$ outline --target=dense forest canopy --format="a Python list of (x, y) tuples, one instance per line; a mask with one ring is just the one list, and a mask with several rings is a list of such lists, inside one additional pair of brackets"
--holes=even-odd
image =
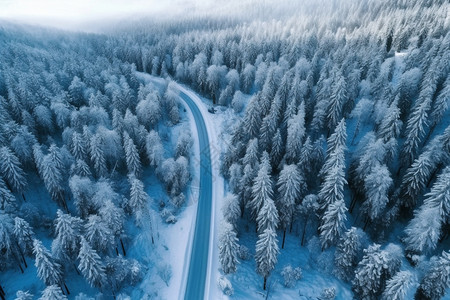
[[(207, 14), (202, 11), (175, 18), (145, 18), (112, 25), (101, 34), (74, 33), (2, 22), (0, 31), (0, 271), (25, 267), (29, 257), (34, 258), (38, 276), (46, 286), (44, 293), (70, 293), (65, 281), (75, 272), (81, 273), (92, 287), (114, 294), (142, 280), (142, 260), (125, 258), (130, 218), (137, 229), (145, 226), (148, 204), (165, 219), (182, 208), (191, 171), (190, 162), (191, 134), (174, 128), (184, 120), (169, 80), (186, 84), (215, 105), (233, 109), (237, 121), (234, 128), (224, 128), (227, 145), (221, 156), (221, 172), (226, 180), (227, 194), (222, 200), (224, 224), (219, 237), (219, 257), (222, 274), (239, 273), (238, 263), (250, 259), (239, 240), (253, 234), (257, 241), (252, 246), (257, 272), (266, 282), (284, 251), (285, 241), (297, 235), (299, 249), (306, 246), (333, 257), (333, 275), (351, 286), (356, 299), (405, 299), (406, 295), (422, 299), (441, 299), (450, 287), (450, 112), (450, 6), (447, 1), (336, 1), (322, 0), (255, 3), (245, 1), (232, 8), (226, 5)], [(39, 220), (39, 211), (27, 195), (38, 185), (44, 186), (52, 209)], [(153, 173), (165, 190), (164, 208), (145, 192), (143, 180)], [(281, 273), (288, 288), (301, 278), (301, 269), (287, 266)], [(139, 71), (168, 79), (163, 88), (141, 82)], [(298, 235), (290, 232), (300, 224)]]

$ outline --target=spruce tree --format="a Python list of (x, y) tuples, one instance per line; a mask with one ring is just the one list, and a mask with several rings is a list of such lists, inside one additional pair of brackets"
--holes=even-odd
[(336, 247), (335, 258), (335, 267), (334, 274), (341, 279), (348, 281), (352, 279), (354, 273), (354, 269), (357, 265), (358, 256), (361, 249), (361, 231), (354, 227), (352, 227), (344, 233)]
[(4, 179), (11, 189), (17, 192), (22, 192), (26, 185), (25, 174), (17, 157), (8, 147), (4, 146), (0, 148), (0, 173)]
[(267, 152), (264, 152), (261, 161), (260, 167), (257, 175), (253, 182), (252, 189), (251, 200), (248, 204), (251, 210), (254, 219), (258, 216), (260, 210), (264, 204), (266, 199), (273, 199), (273, 190), (272, 181), (270, 173), (270, 169), (271, 169)]
[(37, 269), (37, 275), (47, 286), (52, 285), (58, 285), (61, 283), (62, 277), (61, 265), (55, 261), (55, 260), (51, 255), (49, 251), (44, 247), (41, 241), (35, 239), (33, 243), (33, 252), (35, 256), (35, 265)]
[(412, 284), (414, 279), (413, 274), (409, 271), (398, 271), (392, 278), (386, 282), (386, 287), (382, 295), (382, 300), (405, 300), (406, 295), (409, 289)]
[(89, 244), (83, 237), (81, 240), (81, 246), (78, 257), (79, 261), (78, 267), (81, 272), (90, 285), (94, 287), (100, 288), (106, 283), (106, 279), (105, 268), (98, 254)]
[(279, 252), (278, 242), (275, 230), (267, 228), (258, 236), (258, 240), (256, 244), (256, 252), (255, 256), (256, 264), (256, 269), (257, 273), (263, 276), (264, 280), (263, 289), (266, 290), (266, 286), (267, 278), (277, 263), (277, 256)]
[(446, 291), (450, 286), (450, 252), (443, 251), (441, 255), (433, 260), (431, 268), (427, 271), (424, 277), (420, 283), (419, 288), (416, 294), (416, 299), (425, 299), (436, 300), (440, 299), (444, 296)]
[(126, 162), (128, 171), (130, 174), (134, 174), (134, 176), (139, 177), (141, 172), (141, 163), (138, 150), (132, 139), (130, 137), (126, 131), (124, 131), (123, 136), (123, 142), (125, 153)]
[(281, 224), (283, 229), (283, 234), (282, 249), (284, 248), (284, 244), (285, 240), (286, 230), (291, 224), (293, 220), (294, 209), (297, 201), (299, 201), (301, 196), (305, 193), (306, 189), (306, 185), (304, 179), (300, 173), (296, 164), (291, 165), (285, 165), (280, 173), (277, 184), (278, 188), (278, 199), (277, 203), (279, 211)]
[(67, 300), (67, 298), (63, 293), (61, 288), (57, 285), (50, 285), (46, 287), (42, 293), (42, 296), (37, 300)]
[(222, 232), (219, 238), (219, 260), (221, 264), (223, 270), (225, 274), (232, 273), (236, 272), (236, 268), (238, 263), (238, 240), (237, 235), (233, 227), (230, 223), (222, 223)]
[(320, 229), (320, 238), (322, 245), (322, 249), (323, 249), (331, 245), (335, 245), (338, 241), (342, 235), (346, 228), (345, 225), (347, 208), (345, 206), (344, 200), (337, 200), (327, 206), (322, 219), (322, 224), (319, 229)]

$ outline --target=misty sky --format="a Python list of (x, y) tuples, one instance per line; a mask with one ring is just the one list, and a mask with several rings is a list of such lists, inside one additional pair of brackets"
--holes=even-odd
[(197, 9), (201, 7), (206, 8), (215, 1), (211, 0), (106, 0), (4, 0), (0, 0), (0, 18), (4, 19), (36, 24), (47, 25), (65, 28), (70, 28), (77, 24), (89, 23), (106, 20), (116, 19), (131, 16), (142, 16), (157, 13), (163, 13), (176, 14), (188, 10)]

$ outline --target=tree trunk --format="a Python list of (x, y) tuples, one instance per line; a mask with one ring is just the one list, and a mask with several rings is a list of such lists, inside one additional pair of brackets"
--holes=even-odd
[(286, 234), (286, 228), (284, 228), (283, 232), (282, 247), (280, 248), (284, 249)]
[(356, 203), (356, 196), (353, 192), (351, 199), (351, 202), (349, 208), (349, 213), (351, 214), (353, 210)]
[(304, 225), (303, 230), (301, 241), (301, 246), (305, 245), (304, 244), (304, 241), (305, 237), (306, 229), (308, 221), (308, 215), (306, 215), (305, 221)]
[(120, 241), (122, 250), (124, 256), (126, 256), (126, 253), (122, 239), (120, 237)]
[(263, 290), (266, 290), (266, 286), (267, 278), (265, 275), (264, 277)]
[(70, 295), (70, 292), (65, 282), (63, 282), (63, 284), (67, 292), (67, 295)]
[(368, 225), (370, 220), (369, 217), (366, 217), (365, 223), (364, 224), (363, 231), (365, 231), (367, 226)]
[(26, 202), (27, 202), (26, 198), (24, 194), (25, 193), (21, 193), (22, 197), (25, 203)]

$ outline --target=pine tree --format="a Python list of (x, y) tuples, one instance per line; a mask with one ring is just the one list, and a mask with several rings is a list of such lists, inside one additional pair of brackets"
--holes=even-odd
[(55, 221), (55, 231), (56, 237), (52, 245), (52, 251), (60, 260), (64, 261), (68, 261), (75, 258), (78, 252), (79, 248), (79, 242), (81, 234), (82, 225), (82, 221), (80, 218), (71, 216), (70, 214), (64, 214), (59, 208), (57, 212), (57, 217)]
[(400, 115), (401, 113), (398, 107), (398, 97), (396, 97), (389, 107), (387, 111), (387, 115), (383, 118), (377, 132), (377, 137), (382, 138), (385, 143), (392, 138), (398, 138), (400, 134), (403, 123), (400, 119)]
[(289, 163), (297, 163), (300, 157), (302, 144), (303, 144), (303, 139), (305, 135), (305, 112), (304, 101), (300, 106), (297, 114), (291, 118), (288, 122), (287, 132), (286, 151), (286, 161)]
[(50, 285), (46, 287), (42, 293), (42, 297), (37, 300), (67, 300), (67, 298), (63, 293), (60, 287), (56, 285)]
[(63, 168), (60, 168), (57, 166), (62, 164), (58, 159), (54, 159), (50, 152), (49, 154), (44, 157), (40, 166), (40, 173), (45, 185), (53, 200), (59, 204), (66, 208), (66, 205), (64, 197), (63, 182)]
[(228, 223), (222, 223), (222, 232), (219, 238), (219, 260), (221, 264), (223, 270), (225, 274), (232, 273), (236, 272), (236, 268), (238, 263), (238, 239), (235, 231), (232, 225)]
[(347, 86), (345, 78), (340, 70), (333, 70), (334, 75), (332, 84), (331, 89), (332, 92), (330, 98), (327, 108), (326, 112), (328, 121), (328, 129), (331, 130), (336, 127), (339, 121), (342, 116), (342, 111), (345, 104), (347, 100)]
[(427, 97), (423, 98), (419, 97), (417, 101), (418, 105), (412, 112), (407, 122), (406, 131), (406, 139), (402, 151), (403, 165), (408, 167), (413, 160), (414, 160), (416, 156), (421, 142), (424, 137), (426, 128), (428, 125), (428, 116), (431, 104), (431, 98)]
[(28, 291), (17, 291), (16, 296), (17, 297), (13, 300), (31, 300), (33, 299), (33, 295)]
[(123, 136), (123, 142), (127, 167), (130, 174), (134, 174), (134, 176), (139, 177), (139, 176), (141, 172), (141, 164), (138, 150), (137, 149), (135, 144), (126, 131), (124, 131)]
[(89, 150), (92, 163), (93, 163), (97, 176), (102, 177), (106, 176), (107, 172), (106, 161), (103, 149), (102, 150), (103, 139), (100, 134), (94, 134), (90, 139), (90, 146)]
[(274, 231), (275, 231), (278, 225), (279, 219), (278, 213), (275, 204), (273, 200), (269, 198), (265, 198), (262, 206), (257, 216), (256, 220), (258, 228), (258, 232), (263, 232), (266, 228), (270, 228)]
[(450, 167), (447, 167), (439, 177), (424, 200), (424, 203), (416, 213), (414, 217), (405, 229), (406, 236), (404, 240), (407, 246), (405, 249), (418, 252), (428, 252), (432, 250), (436, 247), (441, 233), (441, 229), (450, 214)]
[(148, 158), (150, 162), (150, 165), (154, 167), (160, 166), (163, 160), (164, 148), (163, 148), (161, 140), (158, 133), (156, 131), (152, 130), (151, 130), (147, 136), (146, 143), (146, 150)]
[(11, 189), (17, 192), (22, 192), (26, 185), (25, 174), (17, 157), (8, 147), (4, 146), (0, 148), (0, 173)]
[(129, 182), (131, 186), (130, 189), (130, 197), (129, 202), (128, 204), (134, 213), (141, 212), (145, 211), (148, 201), (149, 196), (148, 195), (144, 190), (144, 186), (142, 182), (138, 179), (132, 175), (129, 175)]
[(352, 279), (354, 271), (354, 269), (357, 265), (358, 256), (361, 251), (361, 241), (362, 231), (354, 227), (350, 227), (341, 238), (336, 248), (335, 257), (335, 267), (334, 274), (341, 279), (348, 281)]
[(78, 257), (79, 261), (78, 267), (83, 275), (90, 285), (94, 287), (101, 288), (105, 284), (106, 280), (105, 268), (101, 261), (101, 260), (97, 253), (89, 244), (83, 237), (81, 240), (81, 246)]
[(9, 214), (7, 214), (3, 211), (0, 211), (0, 249), (3, 249), (0, 253), (0, 257), (5, 257), (5, 261), (15, 254), (14, 249), (15, 245), (14, 244), (13, 234), (14, 226), (13, 221)]
[(259, 97), (260, 98), (259, 94), (256, 94), (256, 95), (252, 97), (247, 106), (244, 118), (244, 128), (246, 133), (246, 137), (249, 139), (256, 137), (257, 137), (259, 132), (262, 120), (261, 121)]
[(378, 165), (373, 168), (371, 173), (366, 177), (364, 186), (366, 191), (367, 199), (364, 205), (364, 209), (371, 220), (374, 221), (378, 219), (381, 215), (387, 204), (389, 200), (388, 195), (389, 190), (393, 183), (390, 173), (386, 165)]
[(416, 299), (425, 299), (436, 300), (440, 299), (444, 296), (446, 291), (450, 286), (450, 252), (443, 251), (441, 256), (434, 259), (432, 263), (432, 267), (427, 272), (421, 282), (418, 290), (416, 294)]
[(386, 287), (382, 295), (382, 300), (405, 300), (406, 294), (409, 288), (412, 284), (414, 279), (413, 274), (409, 271), (399, 271), (386, 283)]
[(34, 234), (31, 227), (28, 222), (23, 219), (19, 217), (15, 217), (14, 220), (14, 230), (13, 230), (15, 238), (22, 254), (30, 254), (32, 253), (33, 245), (33, 238)]
[(35, 265), (37, 269), (37, 275), (47, 286), (52, 285), (58, 285), (61, 283), (62, 277), (61, 265), (54, 260), (50, 253), (43, 245), (41, 241), (35, 239), (33, 243), (33, 252), (35, 256)]
[(83, 160), (86, 158), (87, 153), (87, 149), (86, 142), (83, 138), (82, 134), (75, 132), (73, 132), (72, 137), (72, 141), (70, 149), (72, 154), (76, 159)]
[(73, 175), (77, 175), (81, 177), (88, 177), (92, 176), (92, 174), (88, 165), (84, 160), (77, 160), (74, 165), (72, 165), (71, 171)]
[(255, 138), (249, 141), (247, 145), (246, 152), (242, 160), (243, 165), (250, 165), (253, 169), (258, 163), (259, 150), (258, 145), (258, 140), (259, 139)]
[(284, 148), (283, 140), (280, 131), (279, 127), (272, 139), (272, 145), (270, 155), (272, 166), (274, 168), (278, 168), (278, 166), (283, 156)]
[(305, 193), (306, 189), (306, 185), (304, 179), (300, 173), (296, 164), (292, 164), (290, 165), (285, 165), (280, 173), (277, 184), (278, 188), (278, 194), (279, 194), (277, 203), (280, 215), (280, 219), (283, 230), (283, 236), (282, 249), (284, 248), (284, 244), (285, 240), (286, 230), (291, 224), (293, 220), (293, 215), (296, 202), (299, 201), (301, 196)]
[(260, 167), (257, 175), (253, 182), (252, 188), (251, 201), (248, 203), (254, 218), (258, 216), (260, 210), (264, 204), (267, 198), (273, 200), (273, 193), (272, 180), (270, 174), (270, 165), (268, 156), (267, 152), (264, 152), (261, 161)]
[(258, 240), (256, 244), (256, 252), (255, 256), (256, 264), (256, 269), (257, 273), (264, 277), (264, 281), (263, 288), (265, 291), (266, 287), (267, 278), (277, 263), (277, 256), (279, 253), (278, 241), (277, 238), (276, 233), (272, 228), (267, 228), (258, 236)]
[(0, 176), (0, 210), (4, 210), (6, 212), (12, 212), (16, 210), (16, 199), (14, 196), (8, 188), (6, 184)]
[(345, 225), (347, 208), (345, 206), (344, 200), (337, 200), (327, 206), (322, 219), (322, 224), (319, 229), (320, 229), (320, 237), (323, 249), (331, 245), (335, 245), (338, 241), (342, 235), (346, 228)]
[[(386, 251), (381, 250), (379, 244), (373, 244), (363, 251), (365, 254), (362, 260), (360, 261), (356, 270), (352, 288), (359, 297), (363, 299), (378, 299), (384, 287), (386, 280), (390, 279), (398, 265), (396, 261), (397, 257), (393, 257)], [(391, 268), (393, 263), (395, 263), (395, 267)]]
[(236, 227), (237, 225), (237, 221), (241, 215), (241, 210), (239, 201), (236, 195), (230, 193), (225, 197), (223, 201), (222, 212), (225, 220), (229, 223)]
[(96, 251), (101, 252), (106, 252), (113, 244), (111, 232), (107, 225), (100, 216), (94, 214), (89, 216), (88, 220), (84, 227), (84, 236), (89, 243)]

